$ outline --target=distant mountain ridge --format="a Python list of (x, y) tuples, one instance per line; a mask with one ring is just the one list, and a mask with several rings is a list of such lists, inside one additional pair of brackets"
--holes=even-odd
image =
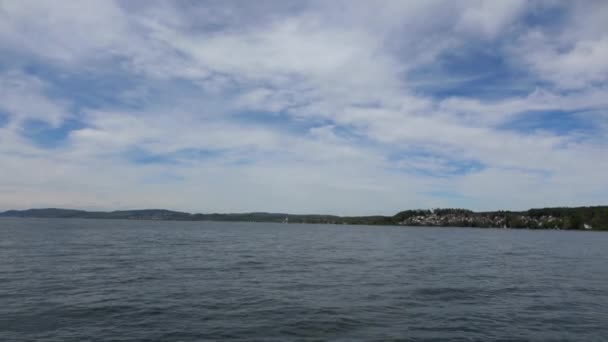
[(125, 219), (140, 220), (214, 221), (232, 221), (340, 224), (389, 225), (474, 227), (519, 228), (544, 229), (569, 229), (608, 230), (608, 206), (594, 206), (569, 208), (565, 207), (534, 209), (519, 212), (510, 211), (475, 212), (464, 209), (447, 209), (407, 210), (400, 212), (393, 216), (347, 216), (325, 215), (296, 215), (284, 213), (269, 213), (265, 212), (212, 214), (191, 213), (160, 209), (119, 210), (106, 212), (102, 211), (90, 211), (70, 209), (50, 208), (19, 210), (10, 210), (0, 213), (0, 217), (49, 218)]

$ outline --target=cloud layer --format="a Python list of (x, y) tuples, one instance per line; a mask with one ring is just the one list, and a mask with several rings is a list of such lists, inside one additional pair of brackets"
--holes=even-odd
[(107, 209), (157, 207), (201, 212), (278, 211), (347, 214), (389, 214), (405, 208), (462, 207), (474, 209), (517, 209), (546, 206), (608, 204), (608, 24), (607, 2), (513, 1), (279, 1), (233, 2), (145, 1), (88, 1), (76, 2), (0, 1), (0, 209), (52, 206)]

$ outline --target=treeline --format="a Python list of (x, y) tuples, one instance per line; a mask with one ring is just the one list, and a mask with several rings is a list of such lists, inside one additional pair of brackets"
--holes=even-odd
[(548, 216), (555, 217), (561, 220), (565, 229), (583, 229), (585, 225), (591, 226), (595, 229), (599, 229), (608, 230), (608, 206), (593, 206), (591, 207), (568, 208), (566, 207), (556, 208), (531, 209), (526, 212), (531, 217), (536, 218), (540, 218)]

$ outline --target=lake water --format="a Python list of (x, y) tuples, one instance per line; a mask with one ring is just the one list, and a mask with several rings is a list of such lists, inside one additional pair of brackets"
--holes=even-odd
[(450, 340), (457, 341), (524, 340), (537, 341), (608, 341), (608, 233), (586, 232), (448, 228), (429, 228), (241, 223), (36, 219), (4, 218), (0, 220), (0, 341), (203, 341), (208, 340), (255, 341)]

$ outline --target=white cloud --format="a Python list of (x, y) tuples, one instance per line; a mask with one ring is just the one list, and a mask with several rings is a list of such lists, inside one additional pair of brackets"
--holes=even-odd
[(70, 115), (64, 103), (50, 98), (45, 92), (49, 85), (38, 78), (30, 76), (18, 71), (12, 70), (0, 74), (0, 109), (6, 112), (10, 117), (10, 126), (18, 126), (26, 120), (38, 120), (46, 122), (56, 127), (64, 119)]
[(540, 76), (561, 88), (572, 89), (578, 89), (587, 87), (591, 84), (598, 83), (604, 83), (608, 77), (608, 34), (595, 40), (581, 40), (565, 43), (553, 41), (541, 32), (535, 31), (524, 37), (519, 48), (516, 53), (521, 54), (525, 62)]
[(499, 34), (510, 24), (516, 19), (517, 15), (525, 10), (526, 0), (497, 1), (481, 0), (473, 3), (474, 5), (464, 10), (460, 18), (456, 28), (472, 34), (479, 34), (487, 38), (494, 38)]
[(546, 1), (546, 8), (552, 9), (559, 8), (567, 13), (558, 27), (552, 26), (548, 27), (538, 26), (523, 32), (514, 42), (513, 46), (509, 47), (513, 58), (527, 67), (543, 79), (562, 89), (585, 89), (597, 84), (605, 84), (608, 77), (608, 23), (606, 19), (608, 15), (608, 3), (601, 1), (583, 1), (571, 3), (558, 3), (561, 7)]
[[(90, 1), (75, 4), (41, 1), (5, 1), (0, 4), (0, 49), (10, 52), (2, 61), (14, 70), (0, 74), (0, 108), (10, 114), (10, 124), (0, 128), (0, 154), (5, 161), (0, 176), (0, 190), (18, 195), (0, 196), (0, 206), (161, 207), (199, 211), (269, 210), (340, 213), (388, 213), (409, 207), (458, 206), (458, 198), (438, 198), (433, 193), (454, 192), (478, 208), (520, 208), (528, 206), (587, 203), (586, 198), (599, 198), (595, 189), (606, 189), (606, 135), (608, 44), (600, 14), (584, 21), (584, 5), (566, 6), (568, 25), (557, 30), (524, 22), (524, 14), (554, 5), (549, 2), (535, 5), (522, 1), (387, 1), (380, 4), (362, 1), (278, 3), (218, 3), (210, 5), (158, 2), (148, 4)], [(516, 96), (506, 92), (499, 98), (426, 94), (419, 91), (409, 73), (442, 63), (440, 56), (484, 44), (505, 59), (508, 67), (537, 78), (537, 88)], [(22, 67), (31, 64), (76, 76), (90, 73), (101, 79), (116, 73), (135, 81), (114, 92), (118, 103), (89, 109), (66, 91), (57, 99), (47, 90), (62, 86), (30, 74)], [(500, 126), (514, 119), (524, 120), (530, 111), (579, 111), (598, 128), (595, 133), (500, 130)], [(21, 122), (30, 119), (43, 120), (57, 128), (68, 117), (77, 117), (86, 127), (69, 132), (65, 144), (50, 151), (36, 146), (21, 135)], [(134, 149), (161, 156), (195, 149), (217, 152), (209, 158), (178, 157), (179, 163), (135, 163), (127, 154)], [(458, 162), (484, 165), (469, 172), (459, 172)], [(416, 174), (412, 169), (447, 175), (439, 178)], [(31, 198), (36, 189), (41, 193), (37, 200)], [(96, 89), (81, 89), (94, 94)]]
[(123, 12), (111, 1), (88, 1), (65, 3), (58, 4), (52, 1), (3, 1), (0, 5), (0, 39), (5, 47), (34, 53), (44, 58), (63, 63), (74, 63), (84, 58), (94, 59), (99, 55), (107, 56), (116, 53), (115, 48), (126, 30), (126, 19)]

